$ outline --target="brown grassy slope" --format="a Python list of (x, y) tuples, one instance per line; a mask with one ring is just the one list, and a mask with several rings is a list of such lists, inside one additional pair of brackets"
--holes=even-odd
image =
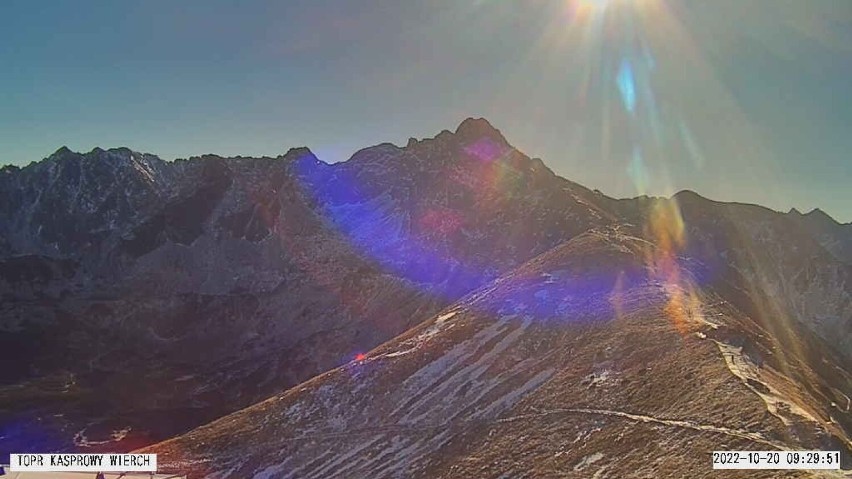
[[(743, 320), (734, 309), (716, 307), (720, 300), (695, 292), (697, 300), (681, 312), (692, 319), (685, 325), (672, 323), (672, 287), (649, 278), (642, 254), (649, 246), (642, 240), (610, 232), (585, 234), (539, 257), (494, 284), (468, 296), (442, 314), (372, 351), (364, 361), (354, 362), (317, 377), (268, 400), (146, 450), (161, 454), (160, 463), (192, 472), (193, 477), (266, 478), (317, 477), (808, 477), (809, 472), (714, 472), (710, 465), (710, 450), (818, 449), (832, 432), (818, 422), (809, 425), (824, 432), (811, 435), (794, 434), (745, 380), (729, 371), (713, 333), (720, 327)], [(809, 401), (805, 393), (792, 402)], [(716, 329), (701, 318), (712, 318)]]

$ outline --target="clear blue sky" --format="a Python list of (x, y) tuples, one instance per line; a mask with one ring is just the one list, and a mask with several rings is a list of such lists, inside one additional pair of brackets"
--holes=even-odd
[(206, 153), (276, 156), (293, 146), (310, 146), (324, 161), (343, 161), (359, 148), (386, 141), (402, 144), (411, 136), (422, 138), (453, 128), (466, 116), (487, 117), (520, 150), (543, 159), (556, 173), (612, 195), (665, 194), (688, 188), (715, 199), (761, 203), (777, 209), (820, 207), (841, 221), (852, 221), (852, 0), (571, 0), (269, 1), (6, 1), (0, 2), (0, 163), (24, 164), (41, 159), (63, 145), (79, 151), (123, 145), (170, 159)]

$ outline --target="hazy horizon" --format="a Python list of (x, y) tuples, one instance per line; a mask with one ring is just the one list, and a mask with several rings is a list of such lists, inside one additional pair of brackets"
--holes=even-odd
[(24, 165), (44, 158), (64, 144), (75, 151), (124, 146), (169, 160), (210, 153), (226, 156), (277, 156), (292, 147), (306, 146), (325, 162), (343, 161), (360, 149), (385, 142), (403, 146), (409, 137), (431, 137), (469, 117), (486, 117), (520, 151), (543, 160), (556, 174), (614, 197), (665, 196), (687, 188), (713, 200), (755, 203), (781, 211), (822, 209), (840, 222), (852, 222), (852, 160), (852, 101), (847, 84), (852, 74), (852, 2), (828, 0), (801, 3), (758, 0), (744, 5), (732, 0), (709, 3), (690, 0), (579, 0), (508, 2), (433, 0), (404, 5), (382, 0), (357, 4), (334, 1), (234, 4), (227, 2), (68, 2), (37, 8), (26, 2), (4, 2), (0, 23), (7, 38), (0, 59), (7, 69), (0, 98), (0, 164)]

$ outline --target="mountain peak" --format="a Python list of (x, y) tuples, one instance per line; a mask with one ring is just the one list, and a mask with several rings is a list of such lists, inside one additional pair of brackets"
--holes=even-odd
[(833, 223), (836, 222), (832, 217), (825, 212), (819, 208), (814, 208), (804, 216), (812, 217), (813, 218), (817, 218), (822, 221), (829, 221)]
[(64, 156), (69, 154), (73, 154), (75, 153), (66, 146), (64, 144), (48, 157), (49, 158)]
[(672, 199), (682, 202), (706, 201), (708, 200), (696, 192), (688, 189), (684, 189), (679, 191), (672, 196)]
[(305, 146), (299, 147), (293, 147), (289, 149), (282, 157), (289, 158), (299, 158), (303, 156), (307, 156), (317, 158), (314, 154), (309, 148)]
[(820, 216), (824, 217), (831, 218), (826, 212), (818, 208), (815, 208), (805, 213), (805, 216)]
[(787, 214), (797, 218), (804, 219), (810, 222), (810, 224), (818, 224), (827, 225), (840, 224), (828, 214), (819, 208), (814, 208), (807, 213), (803, 213), (793, 206)]
[(66, 146), (62, 146), (49, 156), (48, 159), (59, 158), (71, 155), (88, 159), (89, 158), (101, 158), (108, 159), (113, 157), (122, 158), (130, 157), (135, 154), (142, 156), (142, 154), (138, 153), (127, 147), (120, 147), (105, 149), (96, 146), (86, 153), (75, 152)]
[(493, 127), (490, 122), (483, 118), (465, 118), (456, 129), (455, 134), (462, 139), (474, 141), (483, 138), (488, 138), (504, 145), (508, 145), (508, 143), (499, 130)]
[(310, 168), (326, 163), (318, 158), (309, 148), (305, 146), (295, 147), (291, 148), (283, 155), (278, 156), (277, 158), (285, 161), (298, 167), (305, 167)]

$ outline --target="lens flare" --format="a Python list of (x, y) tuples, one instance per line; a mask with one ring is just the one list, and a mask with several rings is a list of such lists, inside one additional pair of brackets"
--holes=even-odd
[(678, 254), (686, 247), (686, 228), (677, 200), (670, 200), (658, 200), (651, 207), (645, 227), (645, 234), (656, 244), (646, 249), (646, 261), (652, 276), (663, 285), (668, 296), (668, 301), (664, 308), (665, 314), (680, 333), (684, 334), (690, 331), (693, 325), (700, 321), (700, 301), (690, 275), (680, 264)]
[(622, 102), (626, 110), (631, 113), (634, 113), (636, 106), (636, 91), (633, 71), (630, 63), (627, 59), (623, 59), (619, 68), (617, 79), (617, 85), (621, 96)]

